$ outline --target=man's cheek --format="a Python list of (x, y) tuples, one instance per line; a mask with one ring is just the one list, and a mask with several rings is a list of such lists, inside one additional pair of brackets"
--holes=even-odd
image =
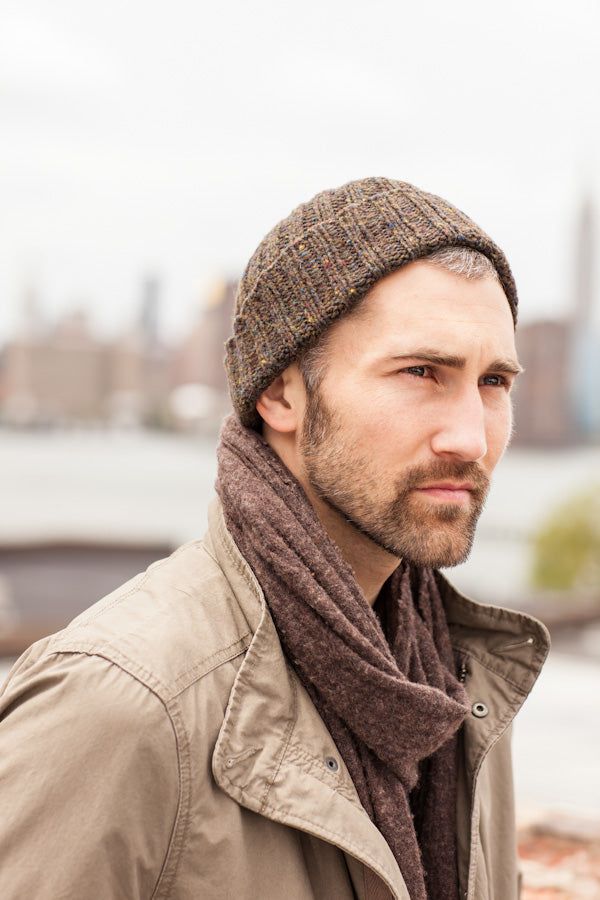
[(490, 454), (494, 459), (494, 465), (499, 461), (510, 444), (514, 431), (514, 420), (512, 406), (510, 404), (501, 420), (494, 423), (489, 445)]
[(514, 413), (513, 406), (513, 402), (511, 397), (509, 397), (508, 410), (507, 415), (506, 432), (505, 430), (506, 437), (504, 446), (504, 450), (506, 450), (510, 443), (513, 437), (515, 428)]

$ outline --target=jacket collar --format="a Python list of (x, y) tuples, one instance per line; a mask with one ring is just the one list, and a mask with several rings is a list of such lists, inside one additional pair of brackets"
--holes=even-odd
[[(253, 636), (234, 683), (212, 759), (213, 774), (220, 787), (239, 804), (255, 812), (333, 843), (374, 870), (399, 900), (409, 900), (401, 872), (384, 838), (365, 812), (347, 770), (326, 727), (284, 655), (260, 585), (227, 530), (220, 502), (216, 499), (210, 504), (207, 545), (222, 569), (246, 619)], [(477, 680), (478, 702), (488, 695), (496, 698), (482, 728), (479, 719), (469, 763), (474, 778), (488, 749), (512, 720), (538, 675), (549, 648), (548, 633), (542, 623), (528, 615), (502, 608), (486, 606), (464, 597), (439, 574), (453, 646), (484, 674)]]

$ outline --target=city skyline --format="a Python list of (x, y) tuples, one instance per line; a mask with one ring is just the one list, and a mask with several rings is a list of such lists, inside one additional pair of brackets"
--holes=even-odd
[[(0, 421), (17, 426), (54, 425), (82, 422), (134, 427), (158, 427), (182, 430), (200, 427), (216, 428), (230, 406), (223, 360), (225, 342), (230, 333), (238, 279), (215, 281), (180, 336), (169, 338), (161, 332), (162, 284), (157, 274), (147, 274), (140, 283), (136, 315), (123, 330), (109, 337), (96, 333), (87, 311), (78, 309), (49, 322), (44, 316), (39, 297), (31, 290), (23, 295), (21, 323), (13, 339), (0, 346)], [(515, 425), (514, 442), (525, 446), (563, 446), (600, 441), (600, 329), (594, 320), (599, 308), (596, 241), (597, 231), (593, 199), (589, 195), (583, 199), (572, 237), (574, 250), (571, 283), (566, 293), (566, 314), (557, 318), (546, 316), (521, 323), (516, 335), (517, 351), (526, 374), (518, 384), (514, 395)]]
[[(0, 346), (16, 336), (35, 319), (39, 327), (46, 326), (51, 329), (63, 320), (67, 320), (74, 315), (83, 316), (94, 334), (100, 339), (109, 339), (122, 333), (137, 323), (140, 315), (146, 315), (139, 308), (140, 286), (151, 284), (160, 297), (156, 296), (151, 314), (156, 332), (165, 342), (183, 339), (199, 315), (211, 308), (225, 285), (239, 281), (242, 272), (222, 271), (206, 278), (183, 306), (184, 311), (176, 329), (166, 327), (164, 313), (164, 280), (159, 267), (146, 267), (139, 275), (136, 286), (120, 317), (107, 328), (96, 306), (80, 301), (65, 305), (53, 311), (50, 303), (45, 299), (41, 285), (32, 279), (23, 283), (12, 325), (3, 335), (0, 330)], [(562, 292), (560, 302), (554, 309), (540, 305), (529, 309), (520, 302), (518, 319), (521, 324), (541, 321), (562, 321), (571, 317), (585, 322), (584, 332), (588, 333), (596, 328), (600, 329), (600, 231), (597, 220), (597, 206), (595, 193), (590, 189), (581, 195), (570, 235), (565, 236), (565, 244), (571, 248), (568, 270), (569, 278)]]

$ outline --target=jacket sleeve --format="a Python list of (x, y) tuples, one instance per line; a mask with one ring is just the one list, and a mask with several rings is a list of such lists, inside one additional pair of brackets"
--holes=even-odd
[(121, 900), (151, 898), (165, 860), (177, 811), (179, 791), (176, 743), (170, 720), (160, 700), (150, 690), (118, 666), (99, 656), (76, 653), (45, 654), (30, 665), (16, 664), (0, 697), (0, 897), (4, 900), (63, 900)]

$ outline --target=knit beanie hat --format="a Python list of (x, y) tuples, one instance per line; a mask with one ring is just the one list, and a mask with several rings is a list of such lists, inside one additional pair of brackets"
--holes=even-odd
[(338, 317), (351, 309), (380, 278), (411, 261), (448, 246), (468, 246), (486, 255), (493, 263), (509, 303), (516, 325), (518, 300), (514, 281), (506, 256), (470, 218), (444, 200), (404, 182), (370, 176), (321, 193), (297, 207), (263, 238), (249, 261), (237, 289), (232, 335), (226, 343), (225, 364), (233, 406), (244, 426), (258, 428), (261, 420), (255, 408), (256, 400), (271, 382)]

